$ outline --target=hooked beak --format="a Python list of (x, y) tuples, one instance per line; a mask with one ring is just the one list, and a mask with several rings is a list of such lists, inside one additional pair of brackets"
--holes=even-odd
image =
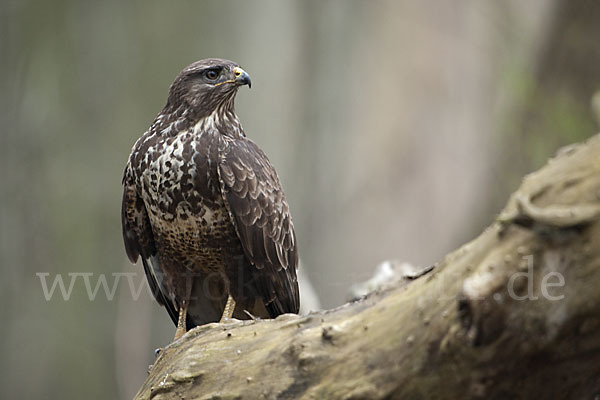
[(245, 72), (242, 68), (238, 67), (237, 66), (234, 70), (235, 79), (235, 83), (240, 86), (248, 84), (249, 88), (251, 87), (251, 79), (248, 73)]

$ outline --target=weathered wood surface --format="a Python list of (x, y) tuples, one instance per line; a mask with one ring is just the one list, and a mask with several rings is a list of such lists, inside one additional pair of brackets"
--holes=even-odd
[(598, 399), (600, 393), (600, 136), (596, 135), (585, 143), (564, 148), (540, 170), (527, 176), (497, 220), (477, 238), (444, 258), (431, 272), (407, 284), (401, 284), (339, 308), (302, 317), (289, 315), (266, 321), (239, 321), (224, 325), (212, 324), (194, 329), (161, 353), (135, 399), (447, 399), (470, 398), (501, 399)]

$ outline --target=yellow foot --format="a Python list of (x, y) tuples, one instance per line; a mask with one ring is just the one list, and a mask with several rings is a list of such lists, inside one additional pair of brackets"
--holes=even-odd
[(185, 328), (178, 327), (176, 330), (175, 336), (174, 337), (174, 341), (175, 341), (182, 337), (186, 332)]
[(184, 306), (180, 307), (179, 311), (179, 315), (177, 327), (174, 339), (174, 341), (178, 340), (181, 337), (186, 333), (186, 323), (187, 307), (184, 302)]
[(228, 298), (221, 318), (219, 322), (219, 323), (223, 323), (228, 321), (232, 316), (233, 315), (236, 304), (235, 300), (230, 296), (232, 295), (228, 295)]
[(192, 282), (190, 277), (188, 275), (185, 287), (186, 292), (179, 308), (179, 312), (176, 332), (175, 334), (174, 341), (175, 341), (182, 337), (186, 332), (186, 322), (187, 312), (189, 304), (192, 286)]
[(253, 314), (246, 310), (243, 310), (244, 313), (250, 317), (253, 321), (257, 321), (260, 320), (260, 317), (254, 316)]

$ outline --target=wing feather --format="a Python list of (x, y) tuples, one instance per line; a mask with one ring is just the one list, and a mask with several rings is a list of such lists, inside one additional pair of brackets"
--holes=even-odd
[(219, 173), (222, 193), (246, 256), (258, 272), (257, 286), (264, 302), (272, 317), (284, 313), (297, 313), (299, 309), (299, 297), (296, 273), (298, 264), (298, 255), (295, 233), (287, 201), (275, 170), (266, 156), (255, 143), (248, 139), (232, 139), (224, 137), (220, 148)]
[(149, 219), (145, 205), (143, 201), (136, 191), (135, 181), (130, 167), (128, 163), (123, 180), (124, 189), (123, 194), (121, 215), (122, 217), (122, 232), (127, 255), (129, 259), (132, 263), (136, 263), (141, 255), (144, 270), (151, 292), (159, 304), (164, 306), (167, 310), (169, 315), (175, 324), (177, 324), (178, 316), (178, 311), (169, 299), (168, 293), (162, 279), (162, 272), (159, 266), (156, 254), (156, 247)]

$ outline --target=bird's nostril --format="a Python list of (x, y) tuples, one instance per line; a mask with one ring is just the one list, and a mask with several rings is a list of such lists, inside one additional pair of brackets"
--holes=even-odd
[(235, 71), (235, 76), (238, 77), (242, 74), (241, 73), (240, 71)]

